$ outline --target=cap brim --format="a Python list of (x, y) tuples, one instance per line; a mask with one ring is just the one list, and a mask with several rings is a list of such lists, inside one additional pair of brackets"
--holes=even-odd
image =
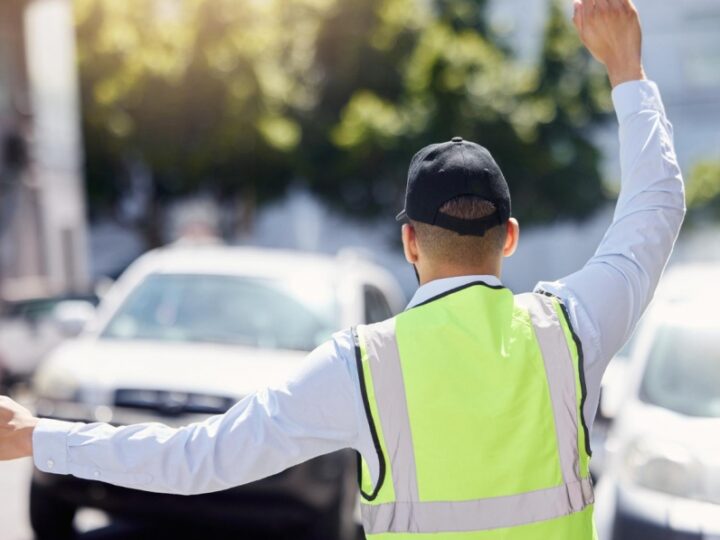
[(406, 210), (402, 210), (401, 212), (397, 214), (396, 219), (396, 221), (403, 221), (407, 219), (407, 215)]

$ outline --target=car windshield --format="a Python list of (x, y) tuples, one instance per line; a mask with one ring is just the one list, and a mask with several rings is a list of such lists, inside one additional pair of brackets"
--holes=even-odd
[(668, 325), (659, 329), (648, 360), (641, 388), (641, 400), (690, 416), (705, 417), (720, 417), (720, 333), (717, 328), (710, 327), (672, 326)]
[(133, 291), (102, 332), (102, 338), (155, 340), (178, 342), (209, 342), (275, 349), (310, 350), (326, 339), (336, 328), (337, 308), (332, 289), (328, 284), (301, 282), (295, 284), (282, 281), (247, 277), (208, 275), (155, 274), (149, 276)]

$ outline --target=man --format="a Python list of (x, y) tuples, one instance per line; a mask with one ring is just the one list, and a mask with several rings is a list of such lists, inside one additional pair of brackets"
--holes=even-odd
[(361, 454), (362, 521), (369, 536), (400, 539), (431, 532), (439, 540), (468, 539), (593, 538), (593, 489), (588, 475), (589, 435), (598, 403), (601, 377), (607, 364), (628, 337), (649, 302), (669, 256), (684, 215), (683, 183), (672, 145), (672, 133), (656, 86), (645, 79), (641, 61), (641, 29), (631, 0), (576, 0), (574, 21), (583, 42), (608, 71), (620, 126), (622, 187), (614, 219), (594, 257), (580, 271), (554, 283), (540, 283), (533, 294), (514, 296), (499, 281), (502, 259), (512, 254), (518, 242), (518, 222), (510, 216), (510, 198), (503, 174), (484, 148), (459, 138), (421, 150), (410, 163), (402, 239), (406, 258), (416, 269), (421, 285), (405, 312), (388, 321), (341, 332), (312, 353), (293, 380), (244, 399), (225, 414), (177, 430), (156, 424), (115, 428), (105, 424), (74, 424), (38, 419), (6, 397), (0, 403), (0, 460), (33, 455), (36, 466), (47, 472), (73, 475), (151, 491), (191, 494), (218, 490), (260, 479), (318, 455), (350, 447)]

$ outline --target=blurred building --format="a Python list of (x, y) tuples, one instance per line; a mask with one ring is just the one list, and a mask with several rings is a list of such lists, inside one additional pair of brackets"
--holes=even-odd
[(48, 294), (85, 287), (87, 278), (87, 248), (84, 199), (80, 168), (81, 160), (80, 124), (72, 8), (72, 0), (1, 0), (0, 8), (0, 298)]
[[(642, 17), (644, 33), (644, 58), (647, 75), (660, 85), (669, 117), (675, 126), (676, 149), (682, 166), (687, 175), (697, 161), (720, 158), (720, 30), (720, 2), (716, 0), (692, 0), (668, 2), (653, 0), (633, 0)], [(544, 21), (550, 0), (491, 0), (491, 21), (495, 29), (505, 36), (521, 57), (531, 62), (539, 55)], [(599, 142), (606, 156), (607, 176), (610, 181), (620, 178), (614, 124), (610, 130), (599, 135)], [(569, 18), (572, 10), (572, 0), (564, 0)]]

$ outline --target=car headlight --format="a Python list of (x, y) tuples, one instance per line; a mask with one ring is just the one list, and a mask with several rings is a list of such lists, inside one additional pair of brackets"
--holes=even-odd
[(689, 499), (699, 499), (701, 494), (701, 468), (688, 449), (679, 444), (668, 442), (644, 439), (639, 439), (630, 445), (626, 451), (624, 463), (627, 478), (637, 485), (651, 490)]
[(36, 374), (33, 381), (33, 387), (36, 395), (40, 398), (63, 401), (77, 401), (79, 393), (79, 387), (76, 379), (67, 373), (58, 370), (41, 368)]

